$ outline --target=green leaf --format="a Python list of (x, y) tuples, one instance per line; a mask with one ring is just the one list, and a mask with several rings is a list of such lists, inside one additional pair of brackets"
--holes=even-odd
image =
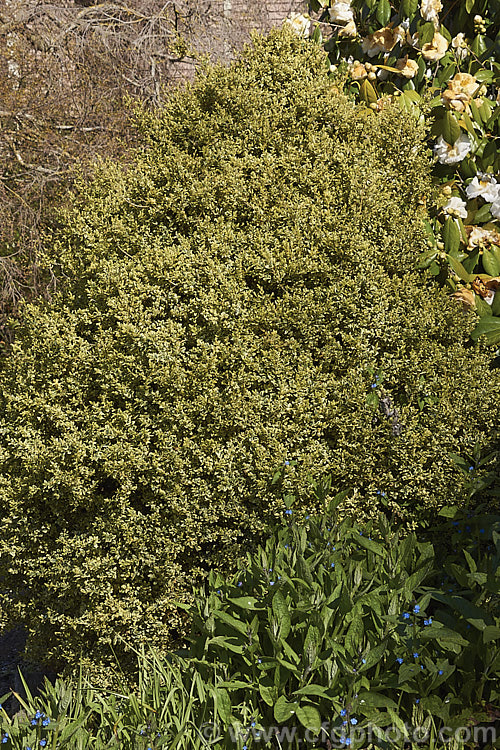
[(291, 626), (291, 620), (287, 604), (282, 593), (278, 590), (275, 594), (272, 600), (272, 609), (279, 626), (281, 639), (285, 640), (290, 632)]
[(494, 277), (499, 276), (500, 274), (500, 252), (497, 247), (494, 249), (484, 249), (482, 257), (482, 262), (486, 273)]
[(390, 19), (391, 15), (391, 8), (389, 0), (379, 0), (377, 8), (376, 16), (377, 20), (382, 26), (386, 26)]
[(221, 610), (214, 610), (212, 614), (213, 614), (214, 618), (218, 619), (237, 630), (239, 632), (245, 635), (247, 634), (248, 624), (236, 619), (227, 613)]
[(492, 316), (485, 316), (480, 319), (471, 334), (471, 338), (476, 341), (482, 336), (484, 336), (488, 345), (497, 345), (500, 341), (500, 317)]
[(270, 687), (259, 684), (259, 692), (261, 696), (265, 703), (271, 707), (275, 705), (277, 697), (277, 692), (278, 692), (276, 687)]
[(490, 210), (491, 204), (486, 203), (479, 210), (475, 212), (474, 217), (474, 223), (479, 223), (489, 221), (492, 217)]
[(460, 261), (448, 254), (447, 259), (451, 266), (453, 270), (461, 280), (467, 283), (472, 281), (475, 278), (474, 275), (468, 273)]
[(360, 545), (380, 556), (384, 557), (386, 553), (383, 547), (379, 544), (368, 538), (364, 536), (360, 536), (357, 540)]
[[(458, 508), (454, 506), (445, 506), (439, 511), (438, 515), (442, 517), (449, 518), (454, 518), (457, 512)], [(449, 454), (452, 459), (455, 463), (462, 462), (465, 466), (466, 462), (459, 456), (455, 456), (455, 454)]]
[(461, 130), (456, 118), (451, 111), (447, 111), (444, 116), (442, 123), (442, 133), (443, 137), (447, 142), (448, 144), (452, 145), (456, 142), (460, 135)]
[(228, 601), (239, 607), (249, 610), (261, 610), (263, 609), (262, 605), (256, 606), (260, 602), (254, 597), (244, 597), (232, 598), (228, 597)]
[(217, 712), (221, 719), (224, 724), (229, 725), (231, 720), (231, 715), (232, 711), (231, 700), (228, 693), (225, 689), (216, 687), (214, 692), (215, 692), (217, 707)]
[(311, 684), (298, 689), (294, 691), (293, 695), (312, 695), (322, 697), (328, 697), (328, 689), (319, 685), (315, 685)]
[(445, 222), (442, 231), (442, 235), (445, 246), (446, 252), (450, 254), (456, 253), (459, 249), (461, 236), (459, 227), (454, 218), (448, 217)]
[(483, 643), (487, 643), (500, 638), (500, 628), (495, 626), (486, 626), (486, 627), (483, 631)]
[(321, 717), (319, 711), (312, 705), (305, 704), (297, 706), (296, 714), (299, 721), (306, 729), (319, 733), (321, 729)]
[(289, 722), (290, 718), (296, 713), (299, 703), (297, 702), (288, 702), (283, 695), (278, 698), (275, 704), (274, 709), (274, 716), (277, 722), (285, 724)]
[(398, 710), (397, 704), (390, 698), (374, 691), (362, 692), (358, 694), (359, 705), (366, 707), (374, 707)]
[(240, 644), (237, 638), (230, 638), (222, 636), (217, 636), (207, 640), (207, 645), (213, 644), (229, 650), (235, 653), (239, 654), (243, 654), (243, 648)]
[(360, 86), (360, 98), (368, 104), (376, 103), (378, 99), (378, 95), (375, 89), (368, 79), (364, 79)]
[(434, 23), (430, 20), (429, 22), (419, 23), (417, 27), (419, 38), (419, 47), (422, 48), (424, 44), (431, 43), (434, 37), (435, 31)]
[(345, 646), (348, 653), (353, 654), (359, 651), (361, 646), (364, 632), (363, 620), (359, 614), (357, 614), (352, 621), (347, 632), (345, 639)]

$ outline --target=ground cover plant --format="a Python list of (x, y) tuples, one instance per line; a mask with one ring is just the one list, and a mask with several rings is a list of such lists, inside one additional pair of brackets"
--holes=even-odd
[(31, 652), (57, 669), (85, 658), (96, 669), (111, 658), (111, 645), (122, 659), (128, 644), (153, 643), (166, 649), (181, 640), (186, 626), (176, 601), (190, 598), (192, 583), (214, 566), (230, 566), (242, 545), (252, 546), (284, 512), (282, 492), (295, 493), (298, 513), (315, 503), (308, 477), (328, 471), (336, 487), (349, 490), (343, 506), (369, 520), (383, 507), (408, 529), (427, 522), (445, 504), (484, 501), (490, 467), (480, 459), (470, 464), (477, 492), (470, 494), (470, 474), (458, 463), (476, 445), (479, 455), (490, 455), (498, 422), (498, 371), (487, 371), (488, 353), (482, 346), (466, 348), (471, 322), (413, 266), (424, 239), (422, 197), (430, 190), (423, 131), (411, 116), (388, 108), (377, 115), (346, 100), (329, 77), (323, 51), (282, 30), (260, 39), (232, 66), (208, 68), (193, 86), (175, 95), (160, 114), (138, 114), (146, 144), (132, 166), (104, 165), (92, 184), (83, 184), (74, 206), (52, 232), (52, 257), (67, 281), (49, 303), (26, 305), (13, 347), (1, 365), (0, 474), (2, 610), (7, 621), (23, 620), (29, 628)]
[[(472, 334), (475, 339), (483, 334), (492, 346), (500, 343), (500, 295), (494, 295), (500, 286), (500, 110), (498, 94), (500, 90), (499, 38), (500, 28), (500, 5), (497, 0), (420, 0), (403, 0), (390, 3), (386, 0), (354, 0), (346, 2), (331, 0), (311, 0), (310, 7), (321, 23), (315, 27), (314, 39), (321, 43), (325, 34), (325, 44), (333, 70), (338, 70), (344, 78), (345, 90), (358, 101), (363, 101), (377, 113), (391, 100), (418, 118), (427, 122), (430, 146), (433, 150), (433, 179), (439, 191), (428, 196), (430, 216), (426, 225), (429, 247), (420, 254), (420, 266), (428, 269), (468, 309), (474, 309), (481, 316)], [(305, 16), (297, 15), (290, 23), (298, 34), (306, 36), (312, 31), (310, 22)]]
[(30, 747), (144, 750), (151, 748), (269, 748), (311, 746), (331, 740), (333, 747), (365, 748), (371, 735), (374, 748), (401, 747), (410, 742), (416, 747), (498, 747), (500, 655), (500, 517), (445, 508), (431, 535), (403, 534), (382, 515), (368, 525), (338, 516), (343, 493), (332, 498), (327, 481), (315, 485), (322, 513), (295, 523), (293, 511), (263, 546), (239, 559), (239, 569), (232, 576), (212, 573), (189, 609), (193, 624), (190, 648), (161, 661), (150, 649), (138, 651), (139, 680), (135, 690), (106, 691), (89, 685), (83, 674), (72, 689), (60, 681), (46, 687), (45, 696), (22, 701), (25, 713), (9, 720), (6, 710), (0, 711), (0, 728), (7, 750)]

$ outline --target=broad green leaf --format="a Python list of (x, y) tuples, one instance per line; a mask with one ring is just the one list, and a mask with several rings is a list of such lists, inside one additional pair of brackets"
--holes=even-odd
[(500, 276), (500, 252), (497, 247), (495, 250), (491, 249), (486, 249), (483, 251), (482, 260), (483, 266), (487, 274), (488, 274), (494, 277)]
[(476, 311), (479, 315), (482, 318), (486, 316), (492, 316), (492, 310), (490, 305), (483, 299), (478, 295), (476, 295), (475, 302), (475, 307)]
[(492, 316), (485, 316), (480, 319), (471, 334), (471, 338), (477, 341), (482, 336), (484, 336), (488, 345), (497, 345), (500, 341), (500, 317)]
[[(444, 506), (438, 513), (439, 516), (447, 518), (455, 518), (458, 508), (454, 506)], [(449, 454), (452, 459), (454, 463), (463, 462), (464, 467), (468, 463), (462, 458), (453, 454)]]
[(479, 210), (475, 212), (473, 219), (474, 223), (480, 223), (488, 221), (492, 218), (490, 210), (491, 204), (485, 203)]
[(472, 281), (475, 277), (467, 272), (460, 261), (448, 254), (447, 259), (451, 266), (453, 270), (461, 280), (467, 283)]
[(442, 123), (442, 133), (443, 137), (447, 142), (448, 144), (452, 145), (456, 142), (459, 137), (461, 132), (460, 127), (458, 123), (456, 118), (451, 111), (447, 111), (444, 116)]
[(404, 18), (408, 18), (412, 20), (418, 8), (418, 0), (402, 0), (401, 6), (401, 10)]
[(291, 619), (285, 599), (282, 593), (278, 590), (273, 597), (272, 602), (272, 609), (278, 623), (280, 630), (280, 635), (281, 639), (285, 640), (290, 632), (291, 626)]
[(289, 722), (291, 717), (296, 713), (299, 703), (297, 702), (288, 702), (283, 695), (278, 698), (275, 704), (274, 709), (274, 716), (277, 722), (285, 724)]
[(217, 711), (221, 719), (224, 724), (229, 725), (231, 718), (231, 700), (228, 693), (226, 689), (215, 687), (215, 692), (217, 700)]
[(358, 540), (359, 544), (369, 550), (382, 557), (386, 555), (384, 548), (379, 544), (368, 538), (364, 536), (360, 536)]
[(261, 685), (259, 685), (259, 692), (261, 696), (265, 703), (271, 707), (275, 705), (277, 698), (278, 691), (276, 687), (272, 687)]
[(398, 710), (397, 704), (390, 698), (374, 691), (362, 692), (358, 695), (359, 706), (374, 707)]
[(254, 597), (247, 597), (229, 598), (228, 596), (228, 601), (232, 603), (241, 608), (251, 610), (256, 610), (263, 609), (262, 605), (258, 606), (259, 604), (258, 600)]
[(314, 706), (306, 704), (298, 705), (296, 712), (297, 717), (301, 724), (307, 729), (319, 733), (321, 729), (321, 717), (319, 711)]
[(454, 218), (448, 217), (445, 222), (442, 231), (442, 235), (445, 246), (446, 253), (453, 254), (459, 250), (461, 236), (459, 227)]
[(426, 44), (432, 42), (435, 32), (434, 22), (428, 21), (430, 22), (419, 23), (417, 27), (418, 32), (419, 36), (419, 47), (422, 48)]
[(244, 648), (239, 644), (238, 639), (234, 638), (229, 638), (222, 636), (217, 636), (207, 640), (207, 645), (212, 644), (216, 645), (229, 650), (235, 653), (242, 654)]
[(245, 635), (247, 634), (248, 624), (236, 619), (227, 613), (221, 610), (214, 610), (213, 613), (214, 618), (218, 619), (228, 625), (232, 627), (239, 632)]
[(376, 103), (379, 97), (375, 89), (371, 83), (366, 79), (360, 84), (360, 98), (368, 104)]
[(483, 631), (483, 643), (487, 643), (500, 638), (500, 629), (499, 627), (488, 625)]
[(377, 8), (376, 16), (377, 20), (382, 26), (386, 26), (389, 21), (391, 17), (391, 8), (389, 0), (379, 0)]
[(318, 685), (311, 684), (298, 689), (292, 694), (297, 695), (312, 695), (322, 697), (328, 697), (328, 688)]
[(362, 642), (364, 631), (363, 621), (360, 615), (356, 615), (350, 625), (345, 638), (345, 646), (348, 653), (352, 654), (359, 652)]

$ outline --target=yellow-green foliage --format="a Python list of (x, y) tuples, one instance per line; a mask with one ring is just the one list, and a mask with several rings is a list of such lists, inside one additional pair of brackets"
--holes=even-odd
[[(498, 371), (488, 373), (483, 349), (463, 347), (473, 322), (412, 268), (423, 243), (421, 198), (430, 188), (422, 134), (411, 118), (387, 109), (378, 115), (348, 102), (329, 80), (322, 51), (281, 31), (259, 39), (233, 66), (208, 69), (188, 91), (176, 93), (161, 114), (139, 116), (147, 144), (132, 167), (104, 166), (54, 234), (54, 252), (68, 280), (48, 306), (28, 305), (13, 349), (1, 370), (0, 475), (2, 530), (0, 556), (5, 608), (29, 621), (33, 640), (47, 660), (77, 660), (81, 651), (101, 659), (109, 643), (169, 645), (181, 627), (173, 600), (183, 598), (196, 574), (215, 564), (230, 564), (238, 550), (284, 511), (281, 489), (297, 492), (297, 508), (311, 507), (308, 477), (331, 473), (336, 489), (352, 488), (352, 503), (365, 515), (376, 509), (382, 490), (390, 506), (410, 525), (434, 508), (464, 499), (464, 479), (447, 454), (462, 453), (476, 440), (485, 444), (498, 420)], [(375, 371), (384, 377), (378, 393), (391, 397), (404, 427), (401, 436), (369, 400)], [(271, 483), (273, 473), (290, 460), (281, 488)]]

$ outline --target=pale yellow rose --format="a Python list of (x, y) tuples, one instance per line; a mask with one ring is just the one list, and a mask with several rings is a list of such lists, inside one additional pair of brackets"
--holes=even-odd
[(357, 29), (354, 20), (352, 20), (344, 27), (339, 30), (338, 35), (340, 37), (346, 37), (351, 38), (357, 36)]
[(474, 76), (467, 73), (458, 73), (448, 82), (447, 87), (440, 97), (447, 108), (462, 112), (466, 111), (470, 102), (474, 96), (479, 90), (479, 84)]
[(396, 44), (404, 41), (406, 37), (405, 31), (402, 27), (398, 26), (394, 28), (387, 26), (376, 31), (366, 37), (362, 41), (362, 49), (370, 58), (382, 52), (386, 53), (392, 51)]
[(485, 249), (488, 249), (492, 246), (500, 246), (500, 234), (494, 229), (486, 229), (483, 227), (467, 225), (465, 228), (466, 235), (468, 240), (468, 249), (473, 250), (478, 247)]
[(409, 79), (413, 78), (418, 72), (418, 64), (413, 60), (408, 58), (408, 54), (405, 57), (398, 60), (396, 64), (396, 68), (400, 71), (401, 75)]
[(432, 42), (424, 44), (422, 48), (422, 55), (424, 59), (430, 62), (434, 62), (440, 60), (447, 52), (449, 44), (446, 38), (438, 32), (435, 32)]
[(367, 77), (368, 73), (363, 63), (357, 63), (352, 66), (349, 71), (352, 79), (355, 80), (362, 80)]
[(466, 311), (468, 311), (475, 308), (476, 305), (475, 298), (473, 291), (464, 287), (460, 287), (456, 292), (450, 296), (462, 304), (462, 308)]
[(432, 21), (437, 29), (439, 27), (439, 14), (442, 10), (442, 4), (441, 0), (421, 0), (420, 11), (422, 16), (425, 21)]

